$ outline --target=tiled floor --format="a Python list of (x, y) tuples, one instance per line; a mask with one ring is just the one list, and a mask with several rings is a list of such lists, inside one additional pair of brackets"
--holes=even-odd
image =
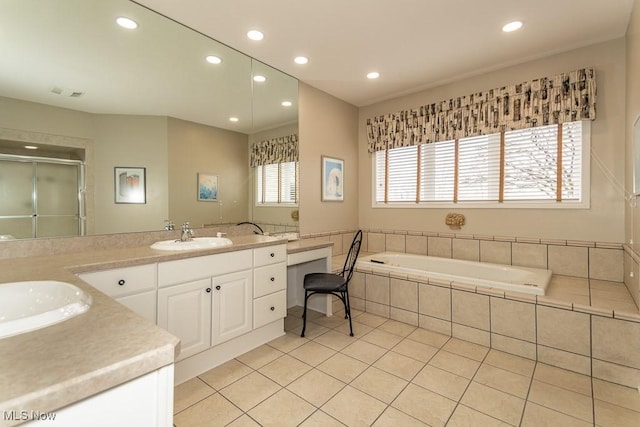
[(291, 309), (285, 321), (287, 334), (175, 388), (175, 426), (180, 427), (228, 425), (235, 426), (370, 426), (593, 426), (640, 427), (640, 394), (635, 390), (546, 365), (367, 313), (353, 313), (355, 337), (348, 336), (348, 322), (340, 317), (325, 317), (317, 313), (310, 314), (306, 337), (301, 339), (301, 307)]

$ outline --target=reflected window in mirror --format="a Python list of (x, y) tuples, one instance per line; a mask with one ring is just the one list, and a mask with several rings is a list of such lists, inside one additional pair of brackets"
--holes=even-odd
[(256, 189), (256, 201), (257, 205), (276, 205), (297, 206), (299, 197), (299, 166), (298, 162), (284, 162), (282, 163), (268, 164), (255, 167)]

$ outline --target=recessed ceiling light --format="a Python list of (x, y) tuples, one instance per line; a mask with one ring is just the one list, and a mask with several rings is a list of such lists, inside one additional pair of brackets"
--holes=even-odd
[(294, 62), (297, 64), (302, 65), (307, 64), (309, 60), (307, 57), (303, 56), (298, 56), (294, 58)]
[(523, 22), (521, 21), (514, 21), (509, 23), (508, 23), (502, 27), (502, 31), (505, 32), (511, 32), (515, 31), (519, 29), (523, 26)]
[(34, 150), (38, 149), (38, 147), (36, 146), (29, 145), (25, 145), (24, 147), (25, 149)]
[(254, 81), (257, 82), (264, 82), (268, 79), (264, 76), (260, 75), (255, 75), (253, 78)]
[(264, 38), (264, 34), (261, 32), (257, 30), (251, 30), (247, 32), (247, 37), (252, 40), (259, 41), (263, 39)]
[(211, 63), (212, 64), (220, 64), (222, 61), (222, 59), (218, 57), (213, 55), (210, 55), (205, 58), (207, 62)]
[(233, 122), (237, 122), (240, 120), (236, 117), (231, 117), (230, 116), (229, 121)]
[(138, 25), (135, 21), (129, 18), (125, 17), (118, 17), (116, 20), (117, 24), (124, 28), (131, 29), (135, 29), (139, 26)]
[(292, 106), (292, 102), (290, 101), (284, 101), (280, 104), (285, 107), (289, 107)]
[(371, 72), (366, 75), (366, 77), (369, 79), (376, 79), (380, 77), (380, 74), (377, 72)]

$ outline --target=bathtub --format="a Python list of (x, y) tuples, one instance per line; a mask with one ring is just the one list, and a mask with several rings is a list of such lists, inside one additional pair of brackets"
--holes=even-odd
[(504, 265), (419, 255), (390, 252), (384, 252), (358, 259), (356, 267), (365, 270), (373, 268), (380, 270), (427, 277), (428, 278), (468, 284), (507, 291), (513, 291), (544, 296), (553, 272), (549, 270)]

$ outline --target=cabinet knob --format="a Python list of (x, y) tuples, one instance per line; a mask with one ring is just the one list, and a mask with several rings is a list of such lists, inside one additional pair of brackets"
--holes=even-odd
[(124, 283), (126, 283), (124, 279), (120, 279), (118, 282), (118, 285), (122, 286), (126, 284)]
[(211, 288), (206, 288), (206, 292), (209, 293), (211, 292)]
[(275, 311), (275, 307), (273, 306), (271, 306), (270, 309), (271, 311)]
[(275, 277), (271, 277), (270, 280), (272, 282), (276, 281), (275, 280)]
[(270, 257), (273, 257), (271, 258), (275, 257), (275, 253), (273, 252), (272, 252), (270, 253)]
[(220, 290), (221, 288), (220, 284), (219, 286), (218, 284), (216, 287), (216, 290)]

